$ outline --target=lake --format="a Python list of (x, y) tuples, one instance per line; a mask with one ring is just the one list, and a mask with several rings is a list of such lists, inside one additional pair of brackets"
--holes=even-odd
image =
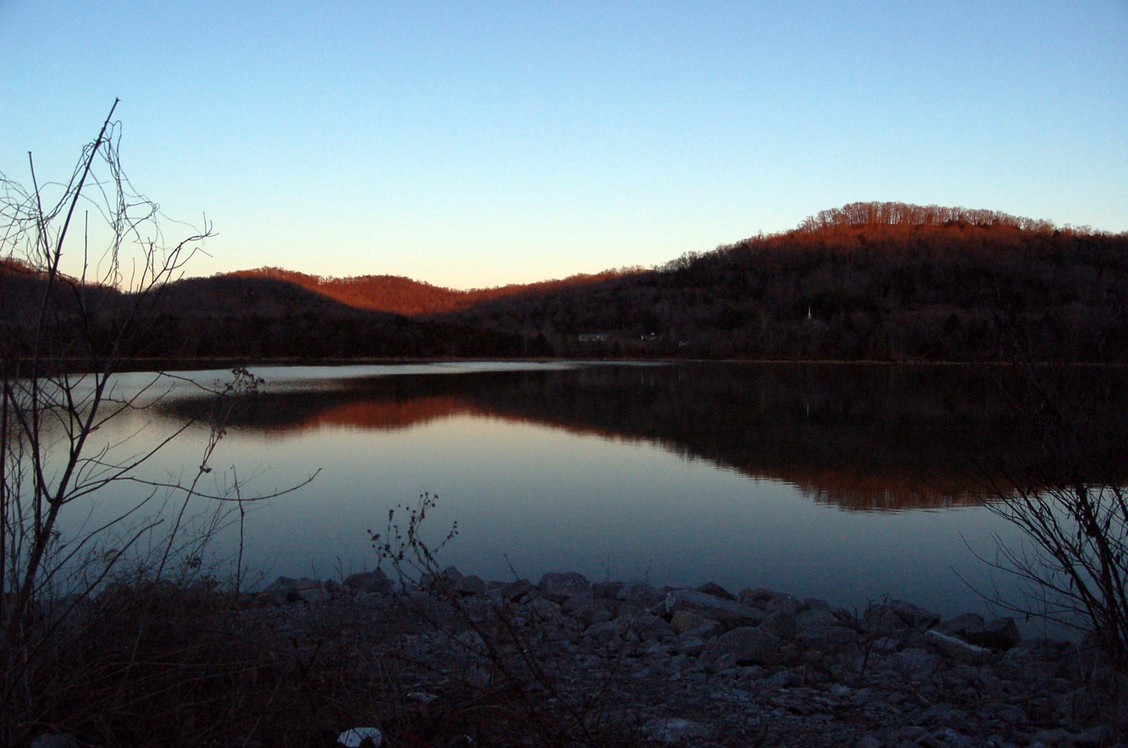
[[(969, 549), (992, 557), (995, 536), (1017, 543), (1015, 531), (983, 506), (992, 494), (984, 485), (995, 463), (1022, 454), (1027, 440), (1000, 390), (1001, 370), (976, 367), (709, 363), (484, 363), (250, 368), (266, 382), (232, 413), (200, 488), (228, 493), (237, 478), (243, 497), (268, 493), (317, 477), (299, 490), (251, 506), (243, 524), (243, 563), (263, 574), (327, 578), (371, 568), (377, 561), (366, 530), (383, 530), (389, 507), (413, 504), (424, 491), (439, 498), (426, 526), (434, 543), (457, 521), (458, 532), (439, 560), (488, 579), (536, 578), (547, 571), (578, 571), (593, 579), (644, 579), (655, 585), (694, 585), (713, 580), (731, 590), (763, 586), (857, 610), (885, 595), (906, 599), (948, 615), (987, 609), (972, 587), (991, 590), (989, 570)], [(207, 415), (213, 403), (185, 380), (168, 380), (168, 391), (152, 408), (125, 413), (98, 434), (118, 457), (137, 453), (190, 418), (203, 418), (146, 465), (142, 473), (151, 480), (192, 479), (208, 439)], [(119, 486), (112, 496), (98, 496), (84, 522), (87, 527), (141, 495)], [(228, 564), (238, 546), (238, 526), (233, 524), (217, 534), (210, 557)], [(123, 374), (114, 383), (121, 393), (143, 386), (153, 375)], [(203, 384), (230, 379), (230, 371), (180, 373)]]

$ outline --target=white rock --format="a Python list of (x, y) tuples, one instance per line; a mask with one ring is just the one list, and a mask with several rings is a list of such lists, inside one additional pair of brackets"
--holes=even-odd
[(340, 734), (338, 741), (338, 745), (347, 748), (357, 748), (366, 747), (377, 748), (382, 744), (383, 738), (381, 731), (373, 727), (358, 727), (346, 731)]
[(989, 649), (965, 642), (957, 637), (942, 633), (933, 629), (926, 632), (923, 638), (924, 641), (942, 653), (958, 661), (970, 664), (980, 664), (996, 659), (995, 654)]
[(716, 596), (692, 590), (674, 590), (668, 594), (665, 603), (665, 613), (671, 615), (678, 610), (688, 610), (729, 625), (758, 625), (766, 617), (764, 612), (756, 608)]

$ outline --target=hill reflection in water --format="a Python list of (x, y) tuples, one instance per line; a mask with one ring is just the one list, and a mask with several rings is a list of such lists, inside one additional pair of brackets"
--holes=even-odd
[[(954, 366), (709, 364), (653, 365), (581, 364), (566, 368), (485, 371), (440, 375), (392, 375), (318, 380), (317, 386), (273, 393), (269, 386), (235, 417), (231, 427), (276, 434), (323, 429), (405, 430), (438, 420), (464, 416), (538, 425), (605, 439), (656, 444), (688, 460), (704, 460), (746, 475), (790, 483), (812, 500), (850, 510), (887, 511), (978, 505), (990, 496), (994, 466), (1025, 464), (1032, 433), (1004, 396), (1009, 386), (1007, 369)], [(202, 414), (207, 402), (189, 399), (169, 403), (179, 416)], [(1045, 468), (1025, 465), (1023, 471), (1049, 475)]]

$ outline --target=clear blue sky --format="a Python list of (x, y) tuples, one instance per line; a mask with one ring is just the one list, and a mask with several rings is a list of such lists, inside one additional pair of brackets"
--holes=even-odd
[(84, 142), (91, 140), (115, 97), (120, 97), (123, 161), (134, 184), (172, 217), (197, 223), (204, 212), (219, 232), (190, 270), (195, 275), (270, 265), (326, 275), (396, 274), (460, 289), (539, 280), (627, 265), (649, 266), (756, 234), (790, 229), (809, 214), (857, 200), (894, 200), (991, 209), (1116, 232), (1128, 230), (1128, 1), (876, 2), (280, 2), (0, 0), (0, 171), (27, 183), (26, 152), (33, 150), (40, 176), (66, 177)]

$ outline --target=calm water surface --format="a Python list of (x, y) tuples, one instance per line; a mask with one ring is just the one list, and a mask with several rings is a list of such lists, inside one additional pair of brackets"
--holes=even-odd
[[(440, 560), (492, 580), (574, 569), (595, 580), (643, 578), (654, 584), (695, 585), (713, 580), (732, 590), (763, 586), (858, 609), (887, 593), (950, 614), (986, 608), (964, 580), (987, 590), (991, 578), (968, 548), (991, 554), (994, 533), (1013, 540), (1013, 532), (982, 506), (981, 482), (986, 454), (1022, 450), (988, 376), (965, 368), (707, 364), (456, 364), (388, 366), (253, 368), (267, 384), (232, 417), (203, 487), (225, 491), (237, 476), (244, 496), (275, 491), (318, 473), (311, 485), (255, 506), (246, 516), (244, 562), (268, 578), (281, 574), (324, 578), (375, 566), (366, 529), (382, 529), (390, 506), (414, 503), (422, 491), (440, 497), (428, 523), (435, 541), (457, 520), (459, 534), (444, 550)], [(123, 416), (101, 437), (116, 444), (117, 455), (136, 452), (189, 417), (205, 415), (211, 402), (180, 382), (157, 407)], [(192, 477), (209, 430), (199, 425), (168, 447), (145, 470), (150, 478)], [(89, 523), (133, 498), (120, 490), (97, 499)], [(228, 527), (213, 548), (218, 558), (231, 558), (238, 543), (237, 527)], [(152, 377), (131, 373), (116, 382), (125, 392)], [(227, 372), (196, 372), (186, 375), (205, 383), (230, 378)]]

